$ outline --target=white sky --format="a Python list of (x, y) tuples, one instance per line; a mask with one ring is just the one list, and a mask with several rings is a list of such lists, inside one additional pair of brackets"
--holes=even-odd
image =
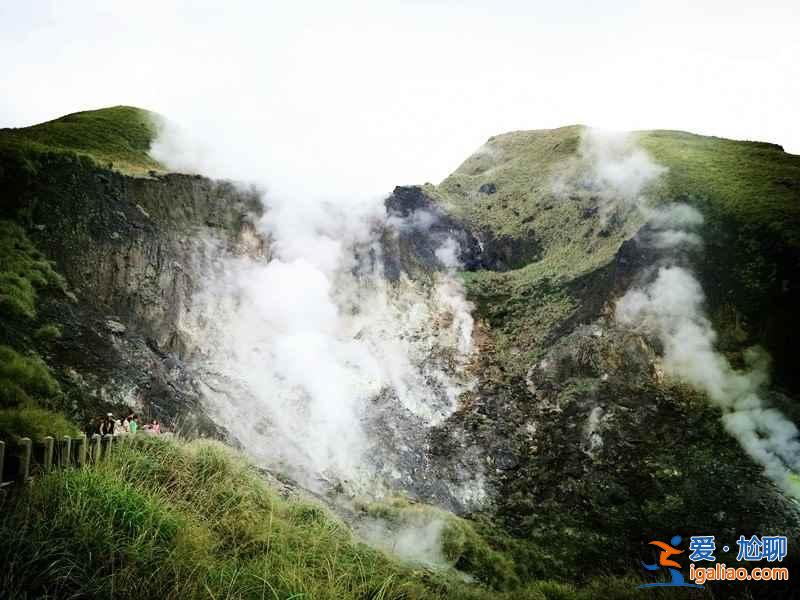
[(773, 141), (800, 154), (800, 2), (683, 1), (648, 2), (555, 0), (501, 1), (446, 0), (437, 2), (171, 2), (167, 0), (127, 2), (3, 1), (0, 7), (0, 126), (22, 126), (85, 109), (125, 103), (150, 108), (184, 125), (206, 146), (219, 174), (281, 182), (287, 189), (380, 194), (399, 184), (441, 180), (491, 135), (507, 131), (583, 123), (611, 129), (672, 128), (728, 137)]

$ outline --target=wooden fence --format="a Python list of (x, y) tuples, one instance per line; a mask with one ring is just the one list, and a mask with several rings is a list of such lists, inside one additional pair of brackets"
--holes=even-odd
[(35, 442), (25, 436), (14, 442), (0, 442), (0, 498), (11, 486), (27, 484), (35, 475), (57, 468), (78, 467), (96, 464), (111, 457), (115, 436), (94, 434), (91, 438), (66, 436), (60, 440), (49, 436)]

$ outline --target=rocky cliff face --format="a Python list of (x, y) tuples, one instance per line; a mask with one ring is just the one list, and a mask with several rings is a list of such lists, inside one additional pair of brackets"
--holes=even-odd
[(91, 162), (55, 154), (41, 158), (36, 174), (27, 174), (9, 159), (3, 166), (4, 214), (23, 221), (29, 236), (65, 277), (69, 294), (45, 294), (40, 303), (39, 320), (60, 325), (62, 337), (44, 350), (72, 399), (69, 408), (81, 421), (109, 409), (118, 414), (128, 408), (178, 426), (207, 433), (221, 433), (205, 416), (192, 374), (183, 361), (189, 349), (180, 333), (180, 322), (192, 308), (192, 295), (202, 274), (198, 269), (209, 246), (222, 254), (263, 253), (265, 243), (254, 234), (253, 220), (261, 210), (256, 191), (241, 191), (229, 183), (212, 181), (198, 176), (171, 174), (134, 177), (98, 167)]

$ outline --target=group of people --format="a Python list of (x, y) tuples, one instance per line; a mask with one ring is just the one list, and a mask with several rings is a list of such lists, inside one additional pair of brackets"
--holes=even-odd
[(140, 420), (137, 414), (131, 411), (124, 419), (115, 419), (112, 413), (107, 413), (106, 416), (94, 420), (86, 434), (112, 435), (117, 436), (122, 435), (135, 434), (140, 431), (147, 434), (157, 435), (161, 433), (161, 425), (159, 421), (155, 419), (151, 422), (140, 426)]

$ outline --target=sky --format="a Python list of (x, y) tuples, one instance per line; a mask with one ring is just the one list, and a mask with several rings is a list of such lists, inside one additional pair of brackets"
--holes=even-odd
[(740, 139), (771, 141), (800, 154), (800, 4), (797, 0), (762, 2), (676, 0), (657, 2), (547, 0), (477, 2), (473, 0), (337, 2), (180, 2), (142, 0), (135, 2), (0, 2), (0, 127), (28, 125), (75, 111), (121, 104), (150, 108), (177, 123), (215, 175), (272, 182), (286, 192), (331, 195), (388, 193), (395, 185), (441, 181), (491, 135), (513, 130), (547, 128), (577, 123), (615, 130), (667, 128)]

